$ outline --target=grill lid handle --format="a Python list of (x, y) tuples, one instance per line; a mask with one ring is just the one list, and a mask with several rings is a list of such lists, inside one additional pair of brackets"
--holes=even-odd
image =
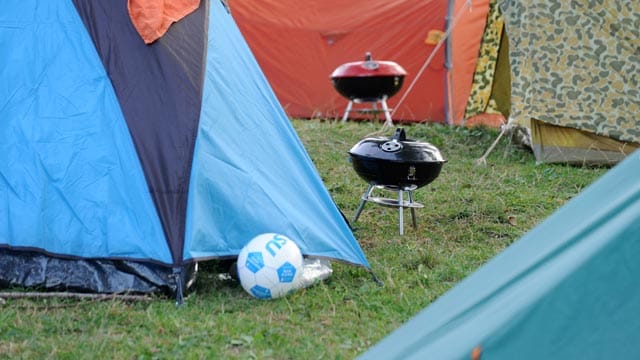
[(397, 128), (394, 137), (389, 141), (387, 141), (380, 146), (383, 151), (388, 152), (397, 152), (403, 148), (402, 142), (406, 140), (406, 136), (405, 132), (403, 128)]
[(365, 60), (363, 64), (362, 65), (365, 69), (372, 70), (378, 69), (379, 65), (376, 61), (374, 61), (370, 52), (366, 52), (365, 56)]
[(397, 141), (405, 141), (406, 139), (406, 134), (404, 128), (401, 127), (396, 129), (393, 139)]

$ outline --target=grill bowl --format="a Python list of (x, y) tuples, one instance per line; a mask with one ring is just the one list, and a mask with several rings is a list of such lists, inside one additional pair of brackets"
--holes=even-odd
[(406, 139), (404, 128), (398, 128), (393, 138), (377, 137), (364, 139), (360, 141), (349, 150), (350, 157), (353, 168), (360, 177), (371, 184), (389, 187), (408, 188), (414, 186), (418, 188), (430, 183), (438, 177), (443, 166), (446, 161), (438, 149), (430, 143)]
[(370, 53), (367, 53), (364, 61), (349, 62), (341, 65), (333, 71), (330, 77), (334, 87), (341, 95), (350, 100), (373, 101), (385, 97), (389, 98), (396, 94), (401, 89), (406, 72), (401, 66), (394, 62), (390, 61), (378, 61), (372, 59)]

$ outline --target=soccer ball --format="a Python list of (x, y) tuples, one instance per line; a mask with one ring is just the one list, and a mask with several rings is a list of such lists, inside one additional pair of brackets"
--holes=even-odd
[(288, 294), (296, 289), (303, 269), (303, 257), (299, 248), (294, 241), (281, 234), (271, 233), (265, 233), (255, 237), (242, 248), (237, 260), (238, 277), (243, 288), (252, 296), (261, 299), (274, 299)]

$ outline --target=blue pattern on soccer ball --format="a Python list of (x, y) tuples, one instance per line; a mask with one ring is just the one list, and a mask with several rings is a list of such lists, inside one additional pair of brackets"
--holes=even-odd
[(262, 253), (260, 252), (252, 252), (247, 255), (246, 263), (245, 264), (246, 268), (250, 270), (251, 272), (256, 273), (261, 269), (264, 267), (264, 263)]
[(271, 299), (271, 293), (270, 289), (263, 287), (259, 285), (254, 285), (250, 290), (251, 294), (257, 298), (262, 299)]
[(291, 263), (287, 262), (284, 263), (284, 264), (280, 266), (277, 270), (279, 281), (283, 283), (288, 283), (292, 282), (295, 277), (296, 272), (296, 268)]

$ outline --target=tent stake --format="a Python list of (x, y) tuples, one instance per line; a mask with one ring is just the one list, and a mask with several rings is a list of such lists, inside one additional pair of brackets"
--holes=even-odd
[(488, 156), (493, 150), (503, 135), (511, 128), (511, 124), (509, 120), (509, 123), (501, 125), (501, 131), (497, 137), (491, 145), (484, 154), (480, 158), (475, 161), (475, 165), (486, 165), (487, 163), (486, 159)]

